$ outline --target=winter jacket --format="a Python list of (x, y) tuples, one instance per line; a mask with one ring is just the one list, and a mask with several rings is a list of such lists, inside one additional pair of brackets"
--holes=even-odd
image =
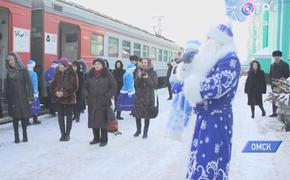
[[(52, 82), (51, 85), (52, 98), (55, 103), (66, 104), (76, 104), (76, 93), (78, 89), (78, 80), (77, 75), (74, 71), (71, 64), (62, 72), (57, 69), (56, 71)], [(61, 91), (65, 94), (64, 95), (63, 97), (57, 97), (56, 94), (57, 91)]]
[(281, 62), (277, 64), (274, 62), (271, 66), (269, 76), (271, 84), (272, 84), (272, 79), (278, 79), (283, 78), (287, 79), (289, 76), (289, 67), (288, 63), (285, 62), (281, 60)]
[[(114, 78), (116, 81), (117, 84), (117, 88), (116, 95), (114, 96), (118, 97), (120, 93), (120, 91), (123, 85), (123, 76), (126, 71), (123, 68), (123, 63), (120, 61), (116, 61), (115, 65), (115, 69), (113, 70), (113, 74)], [(117, 69), (116, 65), (117, 63), (121, 63), (121, 68)]]
[(6, 84), (6, 97), (8, 101), (8, 114), (15, 119), (22, 119), (31, 117), (31, 104), (34, 99), (33, 94), (33, 88), (31, 80), (29, 76), (28, 70), (26, 68), (22, 63), (20, 57), (15, 53), (8, 54), (14, 56), (16, 63), (16, 67), (14, 68), (9, 65), (7, 61), (6, 62), (7, 71)]
[(87, 104), (88, 102), (88, 127), (91, 128), (106, 128), (108, 122), (106, 118), (106, 114), (107, 110), (111, 105), (111, 100), (114, 95), (115, 95), (117, 88), (116, 82), (111, 72), (106, 68), (102, 69), (101, 75), (97, 76), (95, 68), (92, 68), (89, 73), (84, 86), (85, 94), (87, 95), (88, 99)]
[(123, 76), (123, 85), (121, 90), (119, 91), (123, 94), (126, 94), (131, 95), (135, 94), (134, 80), (134, 76), (132, 72), (129, 70), (127, 70), (125, 74)]
[(260, 70), (258, 70), (255, 72), (254, 70), (250, 70), (248, 74), (248, 75), (245, 86), (244, 91), (248, 96), (248, 105), (260, 105), (263, 103), (262, 94), (265, 94), (266, 92), (266, 82), (265, 78), (264, 71)]
[(156, 71), (154, 71), (152, 67), (151, 69), (147, 70), (148, 76), (150, 76), (146, 79), (137, 77), (135, 79), (135, 83), (136, 97), (134, 106), (132, 112), (133, 116), (137, 118), (141, 118), (150, 119), (150, 113), (149, 115), (150, 110), (154, 105), (154, 91), (158, 86), (157, 75)]

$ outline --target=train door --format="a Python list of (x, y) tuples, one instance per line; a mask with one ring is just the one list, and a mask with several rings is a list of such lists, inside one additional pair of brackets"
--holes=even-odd
[(4, 86), (6, 77), (6, 73), (5, 60), (9, 50), (9, 16), (10, 14), (8, 9), (0, 7), (0, 89), (2, 96), (4, 92)]
[(60, 44), (59, 45), (60, 57), (65, 57), (69, 59), (70, 61), (74, 61), (80, 59), (80, 27), (76, 25), (61, 22), (59, 26), (59, 38), (60, 38), (59, 42)]

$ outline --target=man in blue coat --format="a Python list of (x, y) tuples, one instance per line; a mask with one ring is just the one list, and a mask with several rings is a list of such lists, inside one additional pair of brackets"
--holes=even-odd
[(240, 62), (237, 56), (233, 39), (233, 34), (231, 28), (227, 25), (220, 24), (215, 27), (211, 28), (207, 34), (207, 41), (202, 47), (192, 63), (192, 73), (185, 79), (183, 90), (186, 98), (193, 107), (197, 116), (191, 150), (189, 163), (186, 178), (190, 180), (201, 179), (228, 179), (229, 168), (231, 156), (233, 129), (232, 131), (233, 120), (232, 103), (238, 86), (240, 74)]

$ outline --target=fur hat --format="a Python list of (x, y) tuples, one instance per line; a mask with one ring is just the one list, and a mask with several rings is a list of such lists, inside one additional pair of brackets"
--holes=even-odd
[(277, 57), (275, 56), (282, 57), (282, 55), (283, 55), (281, 51), (277, 50), (278, 51), (273, 51), (272, 53), (272, 57)]
[(215, 40), (222, 44), (226, 44), (233, 43), (233, 37), (232, 26), (229, 24), (227, 25), (221, 24), (218, 25), (212, 28), (211, 27), (207, 33), (207, 36), (210, 38)]
[(198, 50), (201, 45), (201, 43), (197, 40), (189, 40), (191, 41), (187, 41), (185, 45), (185, 51), (194, 50)]
[(93, 61), (93, 65), (97, 62), (101, 63), (104, 68), (106, 65), (105, 63), (107, 62), (103, 61), (105, 60), (101, 58), (97, 58)]

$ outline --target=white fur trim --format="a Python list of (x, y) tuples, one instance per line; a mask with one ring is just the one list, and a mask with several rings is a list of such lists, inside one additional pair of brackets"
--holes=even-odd
[(212, 28), (210, 28), (206, 35), (210, 38), (214, 39), (219, 42), (223, 44), (233, 43), (233, 38), (228, 36), (227, 34), (221, 31), (216, 27)]
[[(214, 66), (221, 58), (225, 57), (228, 53), (237, 51), (235, 49), (235, 44), (231, 43), (221, 47), (216, 55), (213, 55), (212, 60), (207, 60), (205, 61), (202, 56), (202, 54), (198, 53), (193, 61), (191, 71), (192, 73), (186, 78), (184, 82), (184, 86), (183, 90), (186, 98), (192, 106), (196, 106), (196, 104), (202, 102), (202, 98), (200, 93), (201, 89), (201, 82), (206, 78), (208, 74)], [(206, 52), (205, 50), (202, 51)]]

